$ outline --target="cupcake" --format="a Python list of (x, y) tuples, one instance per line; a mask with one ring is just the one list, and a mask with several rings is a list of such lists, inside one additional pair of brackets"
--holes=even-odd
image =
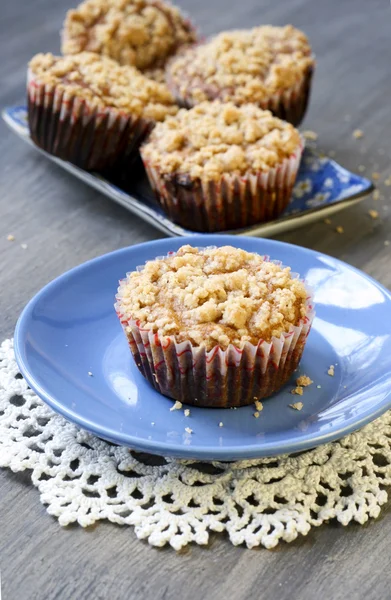
[(314, 316), (311, 294), (300, 279), (286, 267), (265, 257), (229, 246), (200, 249), (185, 245), (178, 252), (147, 262), (120, 282), (115, 307), (138, 369), (157, 391), (183, 403), (207, 407), (225, 407), (244, 406), (271, 395), (285, 384), (298, 366)]
[(121, 160), (125, 163), (135, 155), (141, 142), (157, 122), (177, 112), (177, 107), (167, 87), (146, 78), (133, 67), (119, 65), (114, 61), (89, 52), (84, 52), (72, 56), (58, 57), (48, 54), (37, 54), (29, 64), (27, 88), (28, 96), (28, 116), (31, 138), (39, 147), (60, 158), (71, 162), (87, 170), (100, 170), (114, 166)]
[(302, 142), (298, 131), (291, 125), (252, 104), (236, 107), (233, 103), (204, 102), (189, 110), (182, 109), (174, 116), (157, 125), (139, 150), (150, 182), (162, 207), (173, 221), (188, 229), (203, 232), (211, 232), (243, 227), (277, 218), (284, 210), (289, 202), (296, 177), (302, 152)]
[(223, 32), (213, 38), (208, 42), (188, 49), (171, 60), (167, 68), (167, 83), (180, 105), (188, 108), (206, 100), (230, 101), (239, 106), (251, 102), (263, 109), (269, 109), (277, 116), (297, 126), (302, 120), (308, 103), (311, 79), (315, 63), (307, 37), (300, 31), (289, 25), (284, 27), (263, 26), (247, 30), (239, 30)]
[(181, 46), (193, 43), (196, 39), (195, 31), (189, 22), (176, 7), (160, 0), (85, 0), (76, 9), (68, 11), (62, 33), (62, 54), (74, 54), (83, 51), (91, 51), (111, 58), (123, 65), (132, 65), (141, 70), (152, 69), (163, 66), (167, 58), (175, 53)]

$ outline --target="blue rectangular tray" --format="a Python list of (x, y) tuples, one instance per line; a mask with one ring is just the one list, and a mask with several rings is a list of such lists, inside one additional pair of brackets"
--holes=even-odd
[[(335, 213), (360, 201), (375, 188), (371, 181), (347, 170), (328, 157), (320, 156), (313, 150), (307, 148), (304, 152), (297, 180), (293, 192), (291, 202), (281, 217), (275, 221), (257, 224), (247, 228), (237, 229), (226, 233), (266, 237), (305, 225)], [(30, 138), (27, 120), (27, 109), (25, 105), (18, 105), (4, 109), (2, 115), (5, 122), (17, 135), (44, 154), (57, 164), (75, 176), (170, 236), (186, 236), (199, 233), (184, 228), (169, 219), (156, 201), (142, 169), (135, 169), (134, 179), (126, 190), (96, 173), (89, 173), (69, 163), (48, 154), (35, 146)]]

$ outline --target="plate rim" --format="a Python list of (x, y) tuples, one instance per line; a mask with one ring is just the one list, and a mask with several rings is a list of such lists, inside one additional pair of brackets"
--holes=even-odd
[[(184, 237), (198, 235), (210, 235), (207, 233), (193, 232), (174, 222), (165, 214), (156, 216), (156, 211), (148, 206), (141, 200), (125, 191), (98, 174), (88, 172), (68, 162), (58, 158), (48, 153), (34, 144), (29, 134), (22, 130), (22, 126), (17, 124), (10, 114), (12, 110), (23, 108), (26, 111), (26, 105), (17, 104), (3, 108), (1, 114), (4, 121), (11, 131), (33, 148), (76, 178), (96, 190), (150, 224), (170, 237)], [(265, 223), (258, 223), (247, 227), (224, 231), (219, 235), (228, 235), (258, 237), (266, 237), (292, 230), (299, 228), (346, 209), (362, 201), (376, 189), (373, 181), (349, 170), (331, 157), (327, 157), (329, 161), (348, 173), (355, 175), (368, 184), (366, 189), (329, 204), (318, 207), (309, 208), (297, 214), (287, 215)]]
[[(68, 420), (104, 439), (138, 450), (160, 455), (205, 460), (237, 460), (266, 457), (293, 453), (314, 448), (321, 444), (337, 440), (369, 423), (391, 408), (391, 390), (375, 409), (367, 408), (358, 420), (354, 416), (344, 421), (341, 426), (319, 435), (308, 434), (293, 442), (291, 439), (279, 442), (277, 451), (272, 449), (276, 442), (246, 444), (239, 447), (210, 445), (194, 448), (173, 442), (147, 440), (107, 428), (80, 416), (60, 403), (55, 396), (42, 388), (29, 368), (24, 345), (26, 338), (26, 330), (31, 312), (41, 298), (60, 282), (64, 282), (75, 274), (103, 260), (112, 259), (116, 256), (127, 253), (130, 249), (151, 248), (163, 245), (168, 246), (173, 243), (182, 243), (183, 239), (164, 238), (124, 247), (88, 260), (66, 271), (48, 283), (33, 296), (24, 308), (17, 321), (14, 337), (14, 349), (17, 365), (30, 388), (49, 406)], [(265, 240), (265, 243), (276, 248), (283, 246), (294, 251), (298, 249), (306, 254), (314, 254), (318, 257), (325, 257), (353, 271), (376, 286), (391, 300), (391, 292), (371, 276), (341, 260), (317, 251), (285, 242), (274, 240)], [(249, 236), (199, 234), (199, 246), (204, 245), (205, 239), (218, 237), (221, 244), (229, 243), (239, 245), (242, 238), (254, 240)], [(188, 236), (187, 241), (194, 244), (193, 236)], [(262, 239), (254, 243), (262, 243)]]

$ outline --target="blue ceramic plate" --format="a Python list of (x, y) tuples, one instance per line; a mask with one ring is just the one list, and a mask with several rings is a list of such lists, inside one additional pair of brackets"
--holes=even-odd
[[(391, 407), (391, 294), (377, 282), (349, 265), (323, 254), (277, 241), (233, 236), (200, 236), (187, 239), (164, 239), (123, 249), (92, 260), (66, 273), (43, 288), (25, 308), (17, 324), (15, 335), (16, 358), (22, 373), (33, 390), (56, 411), (93, 433), (110, 441), (153, 453), (191, 458), (227, 460), (274, 455), (307, 449), (337, 438), (362, 426)], [(195, 245), (233, 245), (279, 259), (301, 274), (315, 290), (316, 316), (298, 373), (309, 375), (315, 383), (306, 389), (302, 398), (290, 394), (294, 381), (265, 403), (259, 419), (253, 418), (254, 406), (234, 410), (191, 408), (191, 416), (185, 417), (183, 411), (170, 411), (173, 402), (155, 391), (144, 379), (135, 366), (113, 307), (118, 280), (146, 260), (179, 248), (181, 243), (191, 243)], [(305, 407), (298, 413), (287, 405), (301, 399)], [(326, 374), (331, 364), (335, 366), (335, 377)], [(186, 433), (185, 427), (191, 427), (193, 434)]]
[[(266, 237), (305, 225), (331, 215), (364, 199), (374, 188), (372, 182), (365, 178), (350, 172), (328, 157), (322, 157), (309, 149), (305, 149), (291, 202), (282, 216), (275, 221), (259, 224), (243, 229), (238, 229), (229, 233), (239, 235), (261, 236)], [(112, 199), (168, 235), (173, 236), (199, 235), (176, 224), (167, 217), (156, 201), (142, 169), (135, 169), (133, 179), (125, 189), (95, 173), (89, 173), (69, 163), (54, 157), (41, 150), (42, 153), (73, 175)], [(7, 125), (24, 140), (36, 148), (30, 138), (27, 120), (27, 111), (25, 106), (14, 106), (4, 109), (2, 115)]]

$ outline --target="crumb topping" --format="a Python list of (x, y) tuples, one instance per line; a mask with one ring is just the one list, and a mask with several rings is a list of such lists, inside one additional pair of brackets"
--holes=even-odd
[(192, 178), (219, 179), (223, 173), (235, 174), (256, 173), (269, 170), (288, 158), (300, 148), (301, 142), (299, 133), (292, 125), (273, 116), (269, 111), (265, 111), (252, 104), (237, 107), (231, 103), (204, 102), (189, 110), (181, 109), (174, 117), (170, 117), (156, 127), (142, 148), (141, 152), (144, 160), (149, 161), (164, 174), (176, 173), (188, 175)]
[(178, 111), (171, 94), (165, 84), (160, 84), (145, 77), (135, 67), (125, 66), (120, 66), (114, 61), (90, 52), (83, 52), (72, 56), (58, 57), (51, 54), (38, 54), (30, 61), (29, 66), (32, 73), (41, 83), (58, 86), (87, 101), (91, 107), (96, 108), (110, 107), (155, 121), (161, 121), (168, 115), (173, 115)]
[(307, 294), (304, 284), (298, 279), (292, 278), (289, 267), (283, 268), (277, 264), (263, 259), (260, 255), (228, 246), (209, 249), (199, 249), (185, 245), (173, 256), (147, 262), (142, 270), (130, 273), (120, 284), (117, 299), (117, 309), (123, 321), (136, 320), (140, 327), (156, 332), (163, 336), (174, 336), (177, 342), (189, 340), (196, 346), (205, 346), (208, 351), (217, 346), (226, 349), (230, 343), (240, 348), (246, 341), (256, 345), (261, 339), (270, 342), (273, 336), (278, 337), (300, 321), (306, 314), (306, 300)]
[(183, 16), (178, 8), (159, 0), (86, 0), (75, 9), (68, 11), (62, 33), (62, 54), (74, 54), (86, 50), (110, 57), (124, 65), (133, 65), (142, 70), (154, 66), (159, 66), (182, 45), (192, 43), (196, 40), (195, 32), (188, 21)]
[(251, 29), (222, 32), (204, 44), (188, 49), (173, 59), (168, 67), (168, 78), (181, 96), (195, 104), (207, 100), (220, 99), (225, 101), (232, 100), (238, 105), (250, 102), (261, 103), (266, 100), (273, 94), (291, 88), (303, 78), (314, 63), (308, 38), (299, 30), (289, 25), (284, 27), (262, 26)]

